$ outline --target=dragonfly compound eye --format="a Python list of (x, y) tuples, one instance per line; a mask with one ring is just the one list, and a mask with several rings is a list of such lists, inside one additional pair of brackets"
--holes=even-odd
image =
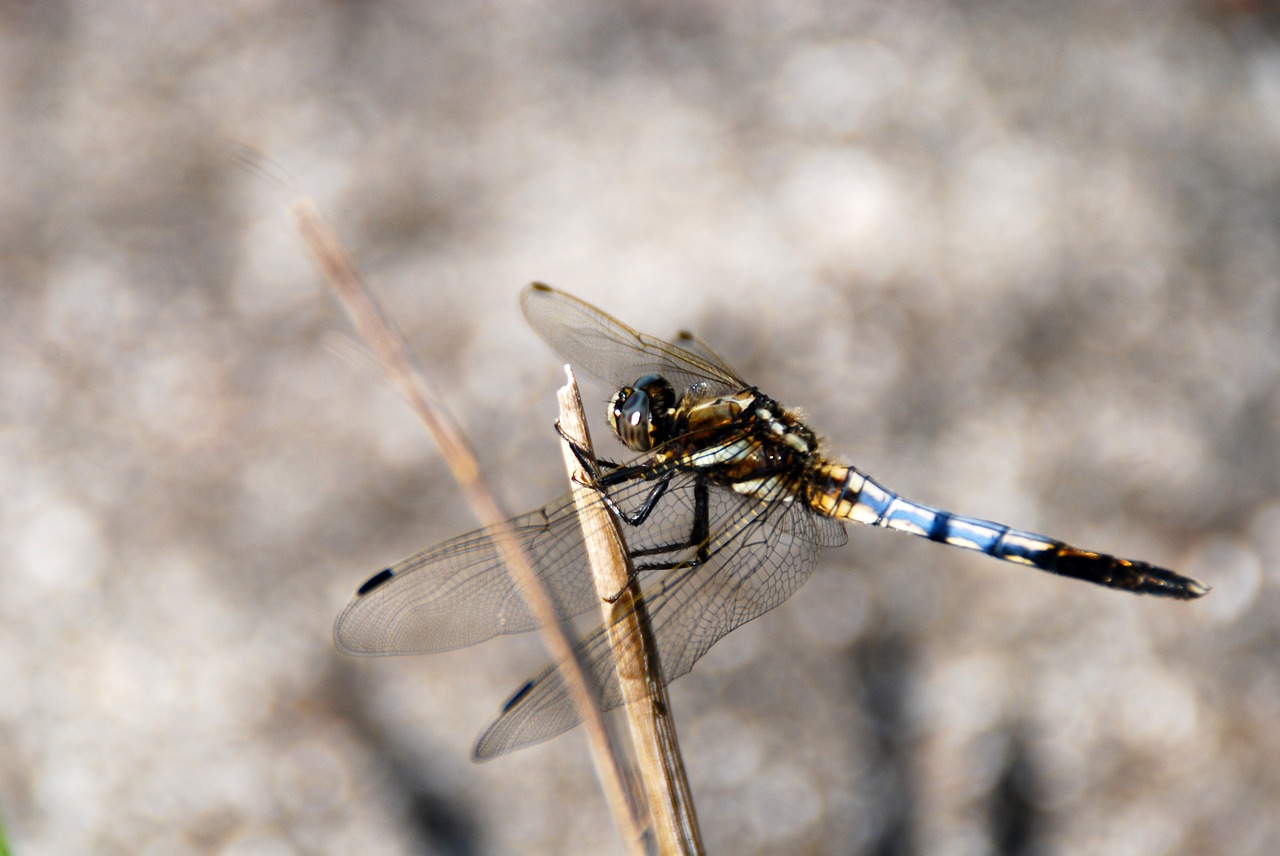
[(623, 386), (616, 394), (611, 405), (608, 418), (611, 427), (623, 444), (635, 451), (645, 452), (651, 449), (654, 441), (650, 395), (642, 389)]
[(673, 416), (676, 404), (675, 390), (666, 379), (656, 374), (648, 374), (641, 377), (631, 386), (621, 388), (612, 401), (609, 412), (609, 423), (623, 444), (636, 451), (646, 452), (671, 439), (674, 433)]

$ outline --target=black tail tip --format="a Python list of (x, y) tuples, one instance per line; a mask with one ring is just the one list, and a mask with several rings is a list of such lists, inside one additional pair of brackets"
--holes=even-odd
[(1182, 600), (1194, 600), (1202, 597), (1210, 591), (1211, 587), (1201, 581), (1159, 568), (1153, 567), (1144, 572), (1134, 590), (1139, 593), (1150, 594)]
[(1197, 599), (1205, 595), (1211, 591), (1212, 587), (1198, 580), (1191, 578), (1184, 578), (1185, 582), (1183, 588), (1184, 593), (1183, 598), (1188, 600)]

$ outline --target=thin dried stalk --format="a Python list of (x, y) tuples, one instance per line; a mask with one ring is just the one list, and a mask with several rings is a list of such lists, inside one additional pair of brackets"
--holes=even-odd
[(658, 651), (642, 595), (616, 517), (601, 503), (594, 487), (586, 483), (592, 474), (582, 472), (574, 445), (595, 463), (577, 384), (570, 366), (565, 366), (568, 384), (559, 390), (560, 427), (564, 437), (562, 448), (583, 532), (586, 549), (609, 636), (636, 755), (638, 768), (660, 854), (703, 854), (696, 815), (662, 675)]
[(543, 641), (553, 658), (560, 663), (565, 680), (586, 727), (593, 760), (613, 816), (629, 852), (644, 855), (644, 823), (628, 793), (624, 773), (585, 675), (573, 651), (572, 643), (550, 597), (507, 524), (508, 519), (481, 480), (478, 464), (432, 385), (414, 363), (407, 346), (359, 275), (339, 239), (308, 200), (299, 200), (290, 207), (298, 228), (361, 336), (378, 357), (389, 378), (426, 425), (478, 519), (492, 528), (493, 536), (509, 572), (539, 622)]

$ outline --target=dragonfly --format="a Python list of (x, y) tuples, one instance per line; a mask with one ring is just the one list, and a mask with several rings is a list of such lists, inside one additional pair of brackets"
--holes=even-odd
[[(1050, 537), (912, 502), (854, 467), (827, 458), (817, 435), (795, 414), (738, 376), (701, 338), (681, 332), (672, 343), (640, 333), (595, 307), (552, 287), (534, 282), (520, 296), (527, 322), (566, 360), (616, 389), (607, 411), (608, 426), (634, 457), (622, 463), (599, 461), (594, 498), (618, 517), (642, 588), (665, 682), (687, 674), (715, 643), (735, 629), (780, 605), (809, 578), (823, 549), (847, 543), (846, 521), (902, 532), (1058, 575), (1129, 592), (1190, 601), (1209, 592), (1205, 583), (1148, 563), (1083, 549)], [(508, 574), (491, 530), (477, 530), (405, 558), (365, 581), (335, 621), (335, 642), (342, 652), (362, 655), (417, 654), (450, 650), (539, 626)], [(571, 618), (598, 606), (574, 501), (569, 494), (508, 522), (562, 617)], [(472, 753), (476, 760), (490, 759), (549, 739), (577, 725), (580, 716), (555, 663), (520, 687), (480, 737)], [(623, 703), (607, 632), (602, 625), (575, 642), (575, 652), (595, 687), (596, 701), (605, 711)]]

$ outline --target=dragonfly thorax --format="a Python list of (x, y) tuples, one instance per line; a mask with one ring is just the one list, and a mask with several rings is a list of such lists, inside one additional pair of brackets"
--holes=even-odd
[(647, 452), (672, 437), (674, 433), (673, 415), (676, 403), (676, 396), (671, 384), (659, 375), (649, 374), (639, 378), (634, 385), (620, 388), (615, 395), (609, 407), (608, 418), (610, 426), (622, 443), (634, 451)]

